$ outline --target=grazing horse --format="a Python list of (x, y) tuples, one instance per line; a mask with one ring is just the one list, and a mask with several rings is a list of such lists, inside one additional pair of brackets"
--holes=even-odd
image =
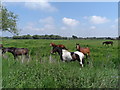
[(113, 41), (106, 41), (101, 44), (106, 45), (112, 44), (110, 45), (113, 46)]
[(60, 59), (63, 61), (74, 61), (76, 60), (81, 64), (79, 65), (83, 67), (84, 61), (84, 54), (82, 52), (76, 51), (74, 52), (70, 52), (65, 49), (59, 48), (61, 47), (53, 47), (52, 52), (51, 50), (51, 54), (52, 54), (56, 52), (60, 55)]
[(2, 54), (7, 53), (5, 52), (9, 52), (13, 54), (14, 58), (15, 59), (17, 58), (15, 57), (22, 55), (26, 55), (26, 57), (30, 57), (28, 56), (29, 50), (26, 48), (17, 48), (13, 47), (10, 47), (6, 48), (2, 48)]
[(64, 46), (66, 45), (59, 44), (61, 45), (57, 45), (54, 43), (50, 43), (50, 46), (55, 47), (61, 47), (62, 49), (66, 49), (66, 50), (68, 49)]
[(86, 57), (86, 59), (89, 55), (90, 57), (90, 49), (88, 47), (84, 48), (81, 48), (79, 44), (76, 44), (76, 50), (82, 52)]
[(3, 47), (3, 44), (0, 44), (0, 49), (4, 48)]

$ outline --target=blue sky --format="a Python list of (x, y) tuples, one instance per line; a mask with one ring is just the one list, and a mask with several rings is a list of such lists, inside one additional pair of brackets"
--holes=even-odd
[[(13, 12), (18, 15), (18, 28), (21, 29), (20, 34), (20, 35), (24, 35), (28, 34), (33, 35), (37, 34), (40, 35), (48, 34), (53, 34), (57, 35), (66, 36), (71, 37), (69, 36), (75, 35), (79, 37), (114, 37), (118, 36), (118, 31), (117, 27), (118, 27), (117, 23), (118, 19), (118, 3), (116, 2), (45, 2), (41, 3), (39, 2), (35, 3), (21, 2), (6, 2), (2, 4), (5, 5), (8, 10)], [(3, 32), (3, 36), (11, 36), (13, 35), (7, 32)]]

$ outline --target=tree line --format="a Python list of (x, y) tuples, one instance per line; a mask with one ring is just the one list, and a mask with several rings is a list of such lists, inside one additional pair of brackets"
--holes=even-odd
[(74, 35), (73, 35), (70, 37), (64, 37), (57, 35), (31, 35), (27, 34), (29, 35), (16, 36), (10, 37), (3, 37), (1, 38), (14, 39), (52, 39), (56, 40), (61, 39), (65, 39), (69, 40), (74, 39), (84, 39), (85, 40), (90, 39), (90, 40), (94, 39), (101, 40), (99, 39), (104, 40), (102, 39), (107, 40), (120, 40), (120, 36), (115, 38), (109, 37), (78, 37)]
[(11, 37), (14, 39), (67, 39), (67, 37), (63, 37), (58, 35), (32, 35), (34, 36), (27, 34), (29, 35), (16, 36)]

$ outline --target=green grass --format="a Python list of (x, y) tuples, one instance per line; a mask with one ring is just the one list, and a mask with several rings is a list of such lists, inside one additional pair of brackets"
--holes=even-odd
[[(28, 48), (30, 51), (30, 60), (31, 61), (22, 63), (21, 61), (21, 57), (20, 56), (18, 60), (14, 60), (12, 54), (8, 53), (5, 54), (2, 60), (2, 77), (3, 81), (2, 84), (3, 88), (118, 88), (118, 70), (120, 62), (119, 58), (118, 57), (118, 43), (115, 39), (114, 42), (114, 46), (102, 46), (102, 42), (105, 40), (3, 40), (3, 43), (5, 47), (9, 47)], [(80, 68), (79, 64), (77, 61), (73, 62), (63, 63), (60, 59), (58, 55), (59, 54), (53, 55), (50, 54), (51, 47), (49, 46), (50, 42), (53, 42), (57, 44), (64, 44), (69, 50), (70, 51), (75, 51), (75, 44), (78, 43), (83, 47), (90, 47), (91, 53), (91, 58), (85, 61), (89, 61), (91, 63), (85, 65), (83, 68)]]

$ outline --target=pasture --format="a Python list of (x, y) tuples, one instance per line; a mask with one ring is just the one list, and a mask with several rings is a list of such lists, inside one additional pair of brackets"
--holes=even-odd
[[(113, 40), (114, 43), (113, 46), (104, 46), (103, 47), (102, 42), (106, 40), (30, 40), (20, 40), (4, 39), (2, 42), (5, 48), (6, 47), (29, 48), (28, 49), (30, 50), (29, 61), (28, 63), (27, 61), (28, 59), (23, 58), (25, 57), (19, 57), (16, 61), (11, 53), (7, 53), (3, 55), (2, 62), (2, 87), (5, 88), (118, 88), (118, 71), (120, 60), (118, 57), (118, 42), (117, 40)], [(78, 43), (83, 47), (89, 47), (91, 52), (91, 57), (85, 61), (89, 61), (89, 64), (85, 63), (85, 66), (82, 68), (80, 68), (79, 64), (77, 61), (73, 62), (61, 62), (59, 55), (57, 53), (54, 55), (50, 54), (51, 48), (49, 45), (52, 41), (53, 42), (57, 44), (63, 44), (67, 47), (69, 51), (76, 51), (76, 43)], [(23, 59), (23, 64), (22, 62)]]

